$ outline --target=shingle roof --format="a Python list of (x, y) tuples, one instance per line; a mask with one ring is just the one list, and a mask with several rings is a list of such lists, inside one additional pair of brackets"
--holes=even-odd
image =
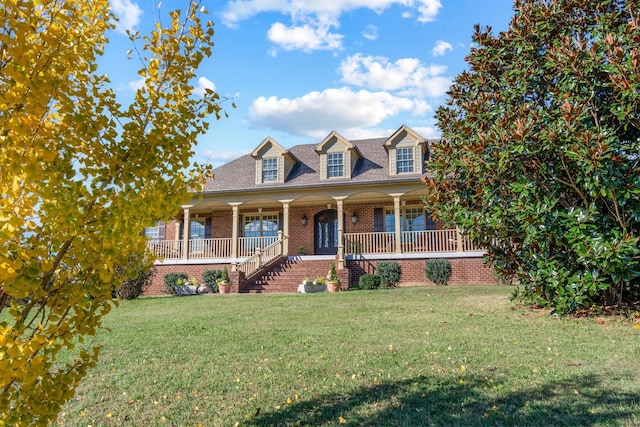
[[(316, 185), (330, 180), (320, 180), (320, 156), (315, 150), (317, 144), (296, 145), (288, 151), (299, 160), (286, 178), (284, 183), (264, 183), (256, 184), (255, 173), (256, 161), (249, 153), (213, 170), (215, 175), (214, 179), (207, 182), (205, 186), (205, 192), (211, 192), (235, 190), (247, 190), (263, 188), (272, 189)], [(384, 144), (387, 138), (375, 138), (350, 141), (360, 152), (362, 156), (356, 163), (352, 178), (338, 179), (333, 177), (329, 182), (338, 184), (347, 182), (362, 183), (386, 180), (405, 180), (410, 177), (418, 178), (423, 174), (419, 173), (394, 176), (389, 174), (389, 165), (388, 154)]]

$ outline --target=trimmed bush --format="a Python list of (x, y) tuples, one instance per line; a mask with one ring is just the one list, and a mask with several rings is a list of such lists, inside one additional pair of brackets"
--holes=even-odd
[(447, 259), (427, 259), (424, 270), (426, 277), (437, 285), (447, 285), (448, 281), (452, 274), (451, 262)]
[(365, 274), (360, 277), (358, 287), (364, 290), (375, 289), (379, 288), (382, 282), (382, 278), (376, 274)]
[(389, 287), (393, 287), (397, 285), (400, 281), (401, 277), (401, 268), (398, 262), (394, 261), (379, 261), (376, 266), (376, 274), (380, 276), (382, 281), (382, 285)]
[(120, 265), (115, 268), (115, 274), (123, 279), (120, 287), (113, 292), (113, 296), (125, 300), (131, 300), (136, 298), (143, 294), (144, 290), (150, 285), (150, 280), (156, 273), (155, 269), (153, 266), (153, 261), (146, 257), (141, 255), (131, 255), (126, 265)]
[(165, 274), (164, 279), (165, 288), (166, 292), (172, 295), (177, 295), (177, 289), (176, 291), (177, 286), (180, 286), (188, 282), (188, 274), (180, 272), (176, 273), (174, 272)]
[(222, 276), (222, 270), (217, 269), (215, 270), (205, 270), (202, 277), (205, 286), (207, 286), (212, 293), (219, 293), (219, 288), (217, 282)]

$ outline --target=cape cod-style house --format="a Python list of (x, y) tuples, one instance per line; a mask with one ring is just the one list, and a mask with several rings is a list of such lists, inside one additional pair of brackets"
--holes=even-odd
[(429, 142), (406, 125), (387, 137), (361, 140), (349, 140), (334, 131), (317, 144), (299, 145), (286, 149), (270, 137), (263, 140), (253, 151), (214, 170), (215, 177), (206, 183), (204, 191), (194, 195), (189, 204), (182, 206), (173, 219), (158, 222), (157, 226), (145, 229), (149, 246), (160, 258), (156, 263), (157, 274), (147, 294), (164, 293), (163, 276), (169, 272), (184, 272), (200, 281), (204, 270), (228, 267), (233, 285), (232, 292), (295, 292), (301, 280), (326, 275), (330, 263), (334, 262), (344, 288), (357, 282), (362, 274), (374, 272), (377, 261), (398, 260), (402, 270), (401, 284), (428, 284), (424, 271), (425, 259), (438, 257), (451, 259), (453, 273), (450, 284), (477, 284), (496, 283), (491, 271), (482, 261), (483, 251), (476, 247), (457, 229), (444, 229), (430, 217), (421, 200), (428, 190), (421, 179), (428, 174)]

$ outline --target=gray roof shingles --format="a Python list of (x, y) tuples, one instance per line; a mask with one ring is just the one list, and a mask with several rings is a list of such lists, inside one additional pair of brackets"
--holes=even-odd
[[(255, 173), (256, 161), (249, 153), (226, 164), (214, 169), (214, 179), (207, 182), (205, 186), (205, 192), (211, 192), (241, 190), (249, 190), (263, 188), (273, 189), (278, 188), (301, 186), (317, 185), (321, 183), (320, 174), (320, 156), (315, 150), (318, 144), (306, 144), (293, 146), (289, 151), (298, 161), (285, 179), (285, 183), (264, 183), (256, 184)], [(358, 149), (362, 156), (357, 160), (352, 178), (333, 179), (321, 181), (334, 183), (355, 182), (359, 183), (376, 182), (387, 180), (402, 180), (420, 178), (421, 173), (397, 176), (390, 176), (389, 171), (389, 165), (388, 154), (384, 144), (387, 138), (363, 139), (350, 142)]]

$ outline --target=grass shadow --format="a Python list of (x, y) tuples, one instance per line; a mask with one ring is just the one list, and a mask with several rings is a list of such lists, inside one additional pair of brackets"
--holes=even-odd
[(244, 426), (293, 425), (404, 426), (457, 425), (461, 426), (528, 425), (570, 426), (581, 425), (636, 425), (640, 420), (640, 393), (619, 392), (606, 386), (599, 378), (589, 375), (532, 386), (525, 390), (511, 390), (505, 393), (495, 392), (502, 389), (501, 384), (485, 376), (466, 375), (463, 381), (453, 380), (444, 383), (441, 378), (423, 376), (395, 382), (386, 382), (356, 389), (350, 393), (321, 395), (317, 400), (300, 400), (273, 411), (263, 411), (245, 422)]

